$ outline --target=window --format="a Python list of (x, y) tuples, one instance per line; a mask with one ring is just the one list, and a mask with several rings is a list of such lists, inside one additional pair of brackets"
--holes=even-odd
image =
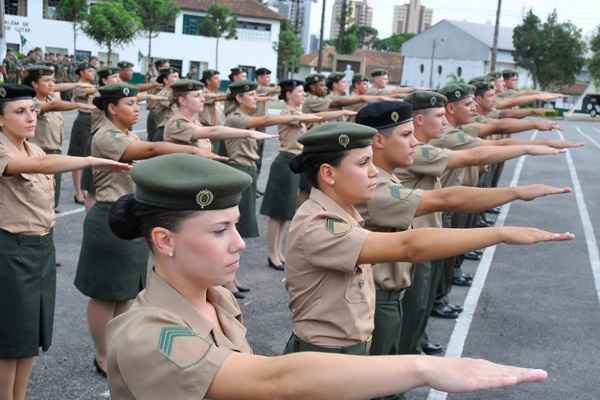
[(5, 0), (5, 14), (10, 15), (27, 16), (27, 0)]
[(238, 19), (237, 24), (237, 29), (257, 30), (258, 31), (271, 31), (271, 24), (258, 23), (254, 22), (244, 21), (239, 21)]
[(45, 52), (48, 53), (52, 53), (59, 54), (68, 55), (68, 51), (66, 48), (50, 47), (46, 46)]
[(438, 75), (441, 75), (443, 71), (443, 69), (441, 65), (439, 65), (438, 68)]
[(173, 20), (168, 23), (164, 24), (162, 24), (159, 28), (159, 32), (175, 33), (175, 26), (176, 18), (173, 19)]
[(82, 62), (87, 60), (92, 56), (91, 51), (77, 50), (76, 49), (75, 55), (75, 59), (77, 63)]
[(43, 3), (43, 18), (48, 19), (59, 19), (57, 15), (57, 8), (59, 1), (60, 0), (44, 0)]
[(182, 33), (192, 35), (200, 35), (199, 31), (199, 27), (204, 17), (195, 15), (184, 14), (183, 19), (183, 29)]
[(255, 71), (256, 69), (256, 67), (252, 66), (246, 66), (240, 65), (239, 68), (245, 72), (246, 72), (246, 79), (252, 81), (254, 81), (256, 77)]
[(420, 72), (421, 74), (424, 73), (424, 68), (425, 70), (424, 64), (421, 64), (419, 70), (420, 68)]
[[(190, 61), (189, 66), (189, 68), (187, 78), (190, 79), (194, 79), (199, 80), (201, 74), (204, 70), (208, 69), (208, 63), (206, 62), (194, 61)], [(192, 68), (196, 68), (196, 70), (195, 74), (190, 75), (191, 73)]]
[(457, 69), (457, 76), (460, 77), (461, 77), (463, 72), (462, 67), (459, 66)]
[(178, 71), (181, 78), (182, 68), (182, 60), (168, 59), (170, 66), (171, 67)]
[(12, 50), (15, 54), (19, 52), (20, 52), (20, 45), (16, 43), (7, 43), (7, 49), (8, 49)]

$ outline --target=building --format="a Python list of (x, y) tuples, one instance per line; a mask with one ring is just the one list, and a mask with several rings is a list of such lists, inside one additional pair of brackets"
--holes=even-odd
[[(368, 0), (345, 0), (347, 6), (346, 17), (346, 26), (348, 27), (355, 24), (362, 26), (372, 26), (373, 20), (373, 9)], [(340, 28), (340, 22), (342, 7), (344, 0), (335, 0), (333, 4), (330, 34), (330, 39), (334, 39), (339, 36)]]
[[(278, 39), (282, 17), (275, 12), (253, 0), (219, 0), (219, 4), (229, 6), (237, 19), (237, 39), (227, 40), (221, 39), (219, 44), (218, 61), (218, 68), (225, 76), (232, 67), (243, 67), (247, 72), (249, 77), (253, 77), (255, 68), (265, 67), (276, 71), (277, 63), (277, 53), (272, 46)], [(73, 54), (73, 31), (71, 22), (57, 20), (55, 11), (58, 0), (5, 0), (5, 20), (7, 47), (23, 52), (39, 47), (48, 52)], [(182, 74), (186, 74), (192, 66), (198, 67), (199, 71), (216, 66), (216, 39), (198, 35), (198, 26), (213, 0), (178, 0), (181, 10), (174, 23), (167, 26), (152, 42), (152, 57), (169, 59), (174, 67), (178, 68)], [(141, 35), (130, 44), (114, 49), (112, 63), (116, 64), (117, 60), (127, 60), (135, 64), (135, 71), (145, 72), (147, 65), (148, 39)], [(78, 32), (76, 55), (81, 58), (97, 55), (102, 61), (107, 59), (106, 51), (82, 32)]]
[(421, 4), (420, 0), (410, 0), (410, 2), (406, 4), (394, 6), (393, 24), (392, 28), (393, 34), (408, 33), (413, 33), (418, 34), (430, 28), (432, 24), (433, 16), (433, 10), (422, 5)]
[(306, 53), (312, 52), (319, 48), (319, 44), (321, 13), (323, 0), (272, 0), (268, 4), (279, 13), (283, 17), (289, 20), (291, 27), (295, 30), (299, 32), (299, 36), (303, 47)]
[[(489, 72), (493, 45), (494, 26), (490, 24), (481, 24), (459, 21), (442, 20), (428, 30), (421, 33), (404, 43), (401, 50), (404, 60), (402, 83), (406, 85), (415, 85), (421, 87), (439, 88), (447, 83), (450, 78), (462, 79), (466, 81)], [(508, 68), (519, 70), (520, 74), (520, 85), (526, 87), (531, 85), (531, 79), (527, 71), (517, 68), (513, 57), (514, 49), (512, 41), (513, 28), (500, 27), (499, 32), (496, 71)]]

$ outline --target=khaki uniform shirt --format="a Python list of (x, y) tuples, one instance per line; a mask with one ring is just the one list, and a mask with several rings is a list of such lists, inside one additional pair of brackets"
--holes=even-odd
[[(92, 139), (91, 156), (119, 161), (131, 143), (140, 140), (134, 133), (130, 132), (127, 135), (115, 127), (110, 120), (106, 119)], [(120, 172), (103, 169), (93, 169), (94, 184), (96, 189), (96, 200), (100, 202), (114, 202), (124, 195), (134, 192), (134, 183), (129, 172)]]
[[(442, 188), (442, 178), (447, 171), (449, 157), (451, 151), (427, 144), (419, 144), (416, 149), (413, 164), (407, 168), (397, 168), (394, 173), (402, 183), (404, 187), (411, 189), (429, 190), (433, 190)], [(442, 215), (439, 211), (415, 218), (413, 225), (416, 228), (429, 227), (442, 227)]]
[(98, 109), (96, 109), (92, 111), (91, 116), (91, 132), (94, 133), (106, 122), (110, 122), (103, 111)]
[(381, 89), (379, 89), (374, 87), (370, 87), (367, 91), (366, 95), (380, 96), (384, 96), (389, 94), (390, 92), (391, 91), (385, 88)]
[[(483, 140), (478, 137), (471, 136), (457, 128), (451, 126), (439, 139), (435, 139), (430, 142), (431, 145), (452, 150), (462, 150), (477, 147), (483, 145)], [(444, 187), (461, 185), (470, 186), (477, 186), (479, 180), (480, 166), (471, 166), (473, 167), (459, 168), (447, 171), (442, 178), (442, 184)]]
[[(397, 177), (378, 167), (377, 183), (374, 197), (365, 204), (358, 206), (357, 208), (365, 222), (365, 228), (371, 231), (384, 232), (398, 232), (410, 229), (415, 217), (415, 213), (421, 201), (421, 191), (405, 188)], [(377, 264), (373, 266), (373, 272), (375, 283), (379, 289), (390, 290), (398, 290), (407, 288), (411, 286), (413, 273), (412, 263), (403, 262)]]
[[(280, 152), (281, 151), (287, 152), (298, 155), (302, 152), (303, 145), (297, 140), (308, 131), (305, 123), (290, 123), (288, 124), (283, 124), (279, 125)], [(280, 116), (294, 115), (300, 115), (302, 114), (299, 109), (286, 105)]]
[(207, 300), (214, 308), (220, 323), (221, 331), (214, 329), (212, 322), (200, 315), (189, 301), (155, 273), (149, 279), (148, 287), (138, 295), (130, 310), (109, 322), (107, 331), (108, 353), (108, 371), (112, 400), (172, 400), (205, 399), (208, 390), (227, 357), (233, 352), (248, 353), (252, 351), (246, 339), (246, 330), (242, 323), (240, 309), (232, 295), (225, 288), (215, 287), (208, 289)]
[(164, 133), (164, 141), (187, 145), (193, 145), (200, 148), (211, 150), (212, 148), (210, 139), (204, 138), (194, 139), (193, 134), (196, 128), (201, 127), (201, 124), (196, 119), (189, 119), (179, 111), (175, 111), (172, 117), (166, 122)]
[[(254, 167), (256, 166), (256, 162), (259, 158), (258, 151), (258, 145), (256, 140), (252, 138), (247, 137), (245, 138), (237, 138), (224, 140), (226, 150), (229, 158), (235, 163), (240, 165)], [(226, 117), (225, 126), (242, 129), (247, 129), (249, 116), (241, 111), (238, 107)]]
[[(11, 158), (18, 156), (19, 152), (15, 145), (0, 130), (0, 229), (16, 234), (41, 235), (48, 233), (55, 223), (54, 204), (54, 175), (36, 174), (19, 174), (15, 176), (4, 175), (5, 170)], [(24, 146), (28, 155), (32, 157), (45, 155), (44, 151), (36, 145), (25, 141)]]
[(343, 347), (353, 345), (370, 340), (374, 329), (375, 291), (371, 264), (357, 264), (362, 247), (368, 236), (368, 231), (360, 226), (362, 219), (355, 209), (349, 214), (330, 198), (318, 189), (312, 188), (309, 199), (305, 201), (297, 211), (290, 225), (288, 241), (286, 288), (289, 296), (289, 303), (293, 318), (293, 332), (303, 341), (323, 347)]
[(502, 92), (498, 92), (496, 95), (498, 98), (503, 99), (515, 97), (519, 95), (519, 90), (509, 89)]
[(326, 96), (320, 97), (307, 92), (303, 105), (302, 110), (303, 113), (316, 113), (328, 111), (331, 109), (329, 107), (332, 99), (330, 95)]
[[(79, 103), (92, 104), (93, 100), (95, 96), (94, 94), (90, 95), (87, 94), (87, 89), (81, 87), (77, 87), (73, 89), (73, 92), (72, 101), (75, 102)], [(79, 112), (90, 113), (90, 111), (79, 110)]]
[[(174, 110), (171, 104), (170, 100), (155, 100), (149, 103), (149, 109), (153, 112), (155, 116), (155, 120), (158, 128), (164, 127), (169, 118), (173, 115)], [(160, 89), (157, 95), (159, 96), (163, 96), (170, 99), (172, 95), (172, 89), (167, 87)]]
[[(216, 126), (223, 125), (225, 117), (223, 107), (224, 107), (223, 102), (219, 101), (215, 101), (208, 99), (207, 100), (204, 105), (204, 109), (200, 114), (200, 121), (203, 125), (210, 126)], [(212, 93), (217, 95), (220, 93)]]
[[(37, 119), (37, 123), (35, 131), (35, 136), (30, 141), (36, 144), (44, 150), (61, 150), (64, 137), (64, 119), (61, 112), (43, 112), (39, 111)], [(49, 103), (60, 98), (60, 94), (56, 93), (43, 100), (39, 100), (36, 96), (33, 100), (35, 106), (39, 109), (45, 104)]]

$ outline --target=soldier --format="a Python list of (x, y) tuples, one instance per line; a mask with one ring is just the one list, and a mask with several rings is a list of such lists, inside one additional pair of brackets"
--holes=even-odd
[[(147, 136), (148, 140), (151, 140), (155, 135), (157, 128), (156, 117), (152, 111), (154, 104), (152, 101), (147, 101), (147, 109), (148, 111), (146, 124)], [(154, 61), (154, 63), (150, 63), (149, 68), (147, 79), (150, 82), (156, 82), (158, 75), (158, 71), (162, 69), (170, 68), (170, 65), (168, 61), (163, 59), (159, 59)], [(157, 94), (160, 90), (158, 88), (151, 92), (153, 94)]]
[(156, 94), (168, 100), (148, 101), (148, 105), (149, 109), (152, 113), (153, 117), (152, 117), (156, 124), (156, 129), (153, 134), (148, 131), (148, 141), (162, 141), (163, 139), (164, 127), (168, 119), (172, 116), (173, 110), (169, 100), (172, 95), (172, 89), (169, 87), (179, 79), (179, 72), (172, 68), (166, 68), (159, 70), (160, 74), (156, 81), (164, 87)]
[(27, 386), (34, 359), (41, 349), (47, 352), (52, 342), (56, 287), (55, 248), (53, 240), (53, 228), (55, 223), (53, 174), (93, 166), (97, 168), (112, 168), (126, 172), (130, 166), (109, 160), (103, 160), (91, 157), (83, 158), (47, 154), (30, 140), (35, 136), (37, 109), (32, 98), (37, 93), (28, 85), (5, 85), (0, 87), (0, 175), (0, 292), (2, 296), (0, 303), (0, 399), (25, 399)]
[(441, 391), (469, 391), (507, 386), (523, 382), (543, 381), (547, 377), (546, 371), (517, 369), (469, 359), (442, 359), (395, 357), (354, 357), (312, 353), (273, 357), (254, 356), (247, 342), (240, 309), (231, 295), (219, 287), (234, 279), (245, 244), (235, 229), (241, 192), (252, 183), (247, 175), (222, 164), (184, 155), (170, 155), (136, 164), (132, 175), (137, 187), (135, 195), (121, 198), (111, 214), (112, 230), (123, 239), (145, 237), (156, 259), (147, 289), (139, 295), (131, 309), (110, 322), (108, 330), (109, 348), (109, 375), (112, 400), (183, 398), (266, 398), (313, 399), (342, 398), (365, 399), (409, 390), (422, 385), (429, 385)]
[[(225, 120), (224, 109), (224, 102), (227, 98), (227, 94), (220, 92), (220, 75), (218, 71), (209, 69), (203, 72), (201, 81), (204, 83), (206, 90), (206, 99), (204, 107), (200, 115), (200, 122), (206, 126), (210, 126), (223, 125)], [(225, 154), (224, 146), (222, 141), (213, 141), (213, 151), (218, 154)]]
[(186, 79), (191, 80), (199, 80), (198, 67), (194, 65), (194, 66), (191, 67), (189, 71), (186, 75)]
[(376, 69), (371, 72), (371, 81), (372, 87), (368, 90), (367, 94), (372, 95), (384, 95), (395, 98), (400, 98), (405, 96), (409, 94), (415, 90), (411, 87), (403, 87), (392, 90), (387, 87), (389, 82), (389, 78), (388, 73), (385, 69)]
[[(271, 86), (271, 71), (267, 68), (259, 68), (256, 70), (257, 96), (260, 101), (257, 102), (257, 109), (254, 115), (257, 116), (263, 116), (267, 115), (267, 104), (271, 97), (272, 96), (279, 93), (279, 85)], [(258, 143), (258, 150), (259, 158), (257, 161), (257, 174), (260, 175), (265, 143), (263, 140)], [(260, 128), (261, 131), (265, 131), (265, 128)]]
[(5, 73), (5, 82), (14, 84), (19, 83), (19, 77), (22, 67), (11, 49), (6, 49), (6, 56), (3, 62)]
[(133, 70), (134, 64), (128, 61), (120, 61), (120, 62), (116, 64), (119, 69), (119, 76), (120, 80), (124, 83), (129, 83), (133, 78), (134, 72)]

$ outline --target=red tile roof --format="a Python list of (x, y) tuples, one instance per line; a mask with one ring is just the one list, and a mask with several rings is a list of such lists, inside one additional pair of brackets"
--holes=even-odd
[(234, 15), (275, 20), (280, 21), (286, 19), (274, 11), (255, 0), (178, 0), (179, 4), (182, 9), (195, 11), (206, 12), (211, 5), (217, 4), (229, 7)]

